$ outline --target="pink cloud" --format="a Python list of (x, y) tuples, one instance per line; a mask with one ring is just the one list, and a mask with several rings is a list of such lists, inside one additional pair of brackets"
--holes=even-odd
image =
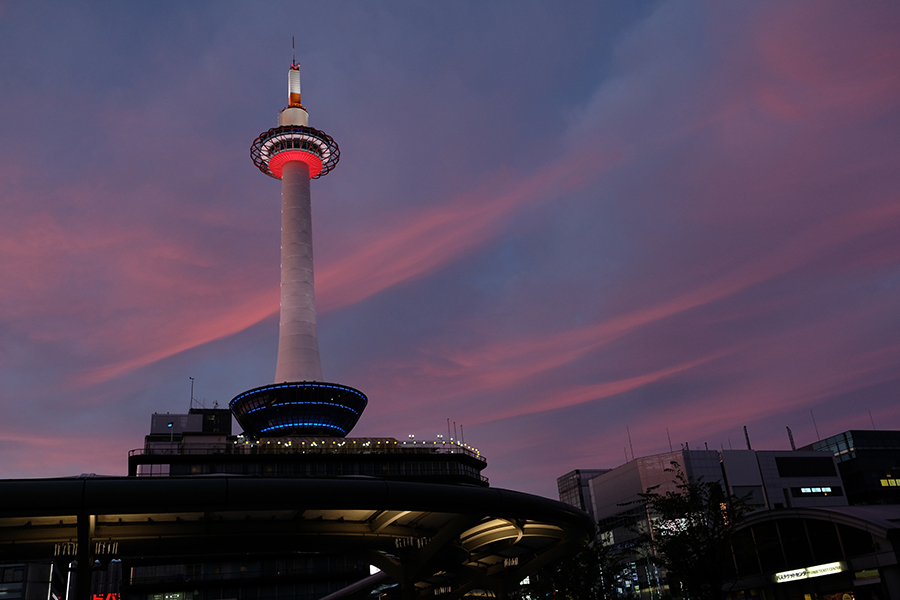
[(900, 91), (900, 78), (896, 66), (900, 61), (900, 48), (896, 33), (900, 23), (900, 15), (894, 6), (878, 3), (861, 6), (851, 6), (841, 2), (819, 2), (808, 4), (774, 5), (763, 10), (759, 16), (754, 31), (764, 64), (773, 78), (759, 85), (759, 100), (777, 116), (792, 120), (806, 120), (817, 117), (823, 112), (839, 110), (844, 117), (858, 115), (861, 109), (889, 108)]
[[(635, 330), (687, 311), (725, 299), (811, 263), (834, 251), (838, 251), (843, 244), (875, 232), (894, 229), (900, 221), (900, 202), (833, 219), (810, 227), (759, 258), (752, 260), (710, 280), (660, 303), (621, 314), (599, 323), (581, 328), (543, 335), (516, 338), (488, 343), (475, 350), (446, 350), (441, 353), (441, 363), (430, 368), (430, 374), (454, 380), (467, 373), (468, 390), (501, 388), (569, 363)], [(706, 265), (707, 270), (720, 270), (713, 265)]]
[(323, 311), (332, 310), (355, 303), (401, 282), (423, 276), (471, 251), (496, 235), (510, 214), (528, 204), (549, 201), (563, 192), (572, 192), (595, 180), (616, 162), (617, 156), (612, 153), (579, 153), (570, 154), (539, 169), (535, 174), (515, 179), (504, 177), (502, 181), (484, 185), (471, 192), (443, 203), (439, 207), (392, 217), (393, 224), (385, 226), (364, 246), (355, 248), (348, 254), (332, 262), (325, 262), (316, 274), (317, 300)]
[(19, 478), (37, 477), (47, 473), (53, 473), (57, 476), (75, 476), (84, 472), (84, 465), (89, 465), (92, 472), (109, 475), (124, 475), (126, 470), (128, 443), (116, 436), (107, 434), (97, 436), (92, 439), (85, 439), (83, 431), (76, 435), (60, 435), (52, 436), (15, 433), (0, 430), (0, 445), (4, 450), (4, 477)]
[[(317, 298), (321, 313), (352, 304), (403, 281), (422, 276), (470, 251), (497, 233), (507, 215), (529, 203), (549, 200), (560, 185), (568, 188), (584, 185), (611, 164), (611, 158), (591, 156), (584, 160), (560, 162), (547, 167), (525, 180), (482, 188), (436, 209), (410, 215), (389, 230), (380, 232), (368, 245), (355, 248), (353, 253), (333, 262), (326, 262), (317, 271)], [(141, 341), (135, 356), (93, 370), (79, 378), (81, 383), (96, 383), (190, 348), (240, 331), (277, 312), (277, 287), (246, 299), (243, 303), (209, 307), (202, 319), (196, 320), (195, 314), (163, 324), (156, 324), (149, 338), (136, 332), (127, 339)], [(175, 288), (184, 277), (176, 273), (149, 272), (141, 278), (157, 278), (169, 288)], [(135, 265), (122, 271), (137, 272)], [(179, 250), (163, 250), (178, 256)], [(137, 327), (147, 327), (138, 320)]]
[(276, 289), (265, 290), (241, 303), (212, 308), (207, 312), (214, 313), (199, 321), (189, 317), (178, 320), (167, 319), (167, 324), (152, 334), (157, 344), (144, 342), (131, 349), (136, 355), (125, 360), (110, 363), (87, 371), (78, 375), (73, 382), (78, 385), (90, 385), (109, 380), (162, 359), (195, 347), (239, 332), (257, 323), (273, 314), (272, 305), (278, 303), (278, 293)]
[(715, 354), (630, 378), (588, 385), (577, 386), (555, 390), (551, 393), (518, 404), (514, 407), (504, 410), (486, 411), (474, 419), (473, 424), (483, 423), (525, 415), (560, 409), (615, 396), (671, 377), (721, 357), (724, 353)]
[[(78, 330), (83, 321), (68, 322), (65, 330), (47, 331), (58, 341), (75, 335), (76, 344), (116, 359), (77, 375), (75, 382), (83, 386), (104, 381), (174, 354), (235, 333), (277, 313), (278, 301), (277, 281), (252, 292), (241, 286), (222, 294), (231, 286), (220, 279), (196, 279), (193, 269), (222, 269), (193, 245), (152, 229), (91, 223), (84, 227), (60, 224), (46, 213), (38, 213), (8, 226), (0, 242), (0, 253), (7, 257), (0, 269), (0, 274), (8, 284), (0, 299), (18, 318), (40, 318), (42, 314), (69, 315), (93, 313), (88, 331)], [(489, 183), (438, 208), (408, 214), (386, 225), (366, 245), (318, 268), (317, 285), (321, 313), (351, 304), (406, 280), (419, 277), (465, 254), (499, 232), (506, 217), (524, 205), (553, 199), (561, 188), (574, 189), (598, 177), (613, 161), (612, 156), (594, 154), (550, 164), (524, 180)], [(60, 295), (57, 291), (79, 276), (82, 285), (98, 284), (108, 289), (105, 306), (87, 305), (70, 294)], [(121, 309), (128, 314), (127, 320), (105, 318), (104, 312)], [(36, 297), (44, 299), (37, 304), (29, 300)], [(75, 197), (89, 193), (74, 191)]]

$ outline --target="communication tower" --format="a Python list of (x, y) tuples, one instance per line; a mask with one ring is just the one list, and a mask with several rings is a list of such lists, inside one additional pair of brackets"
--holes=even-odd
[(355, 425), (367, 404), (367, 397), (360, 391), (347, 386), (323, 381), (317, 334), (314, 281), (310, 180), (320, 178), (332, 171), (339, 161), (340, 151), (336, 142), (327, 134), (308, 125), (309, 113), (301, 103), (299, 66), (293, 61), (288, 73), (288, 106), (280, 112), (277, 126), (261, 134), (252, 144), (250, 154), (255, 165), (264, 174), (282, 182), (281, 275), (279, 342), (274, 384), (252, 389), (237, 396), (229, 404), (245, 434), (254, 437), (312, 436), (327, 435), (345, 437)]

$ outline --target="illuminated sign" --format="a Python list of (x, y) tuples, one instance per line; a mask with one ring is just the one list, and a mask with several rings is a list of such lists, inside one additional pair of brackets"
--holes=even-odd
[(686, 531), (689, 525), (688, 520), (684, 518), (676, 518), (678, 519), (662, 521), (657, 523), (660, 535), (671, 535)]
[(92, 595), (92, 600), (120, 600), (120, 593), (116, 593), (98, 594), (96, 593)]
[(776, 583), (781, 583), (799, 580), (834, 574), (844, 571), (846, 568), (843, 562), (835, 562), (784, 572), (776, 573), (773, 578)]

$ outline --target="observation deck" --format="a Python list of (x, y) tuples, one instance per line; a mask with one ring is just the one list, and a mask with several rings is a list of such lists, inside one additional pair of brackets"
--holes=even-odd
[(244, 392), (233, 399), (228, 405), (246, 435), (253, 438), (298, 435), (320, 435), (345, 437), (356, 424), (367, 404), (367, 397), (361, 391), (340, 384), (308, 381), (267, 385)]
[(290, 161), (300, 161), (308, 164), (310, 179), (321, 178), (335, 168), (340, 158), (340, 150), (333, 138), (321, 131), (308, 126), (298, 125), (283, 125), (264, 132), (251, 145), (251, 157), (254, 163), (261, 172), (276, 179), (281, 179), (283, 166)]

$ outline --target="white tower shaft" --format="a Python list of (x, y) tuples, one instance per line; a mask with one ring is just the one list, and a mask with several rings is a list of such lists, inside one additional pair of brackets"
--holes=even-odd
[(305, 381), (323, 381), (317, 335), (314, 282), (312, 236), (312, 228), (309, 169), (306, 163), (299, 161), (291, 161), (284, 164), (282, 176), (281, 288), (279, 341), (275, 383)]

